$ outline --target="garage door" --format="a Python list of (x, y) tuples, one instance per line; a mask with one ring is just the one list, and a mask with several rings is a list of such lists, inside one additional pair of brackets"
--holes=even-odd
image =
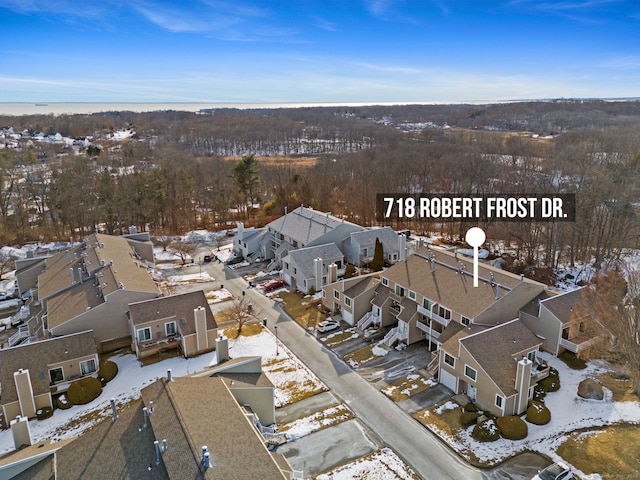
[(450, 389), (455, 393), (457, 393), (457, 377), (441, 368), (439, 376), (439, 382), (445, 386)]
[(353, 313), (342, 309), (341, 312), (343, 320), (350, 325), (354, 326), (353, 325)]

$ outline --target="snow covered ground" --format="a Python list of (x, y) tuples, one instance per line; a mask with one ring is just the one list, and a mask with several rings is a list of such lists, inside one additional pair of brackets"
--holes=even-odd
[(390, 448), (384, 448), (379, 451), (375, 452), (369, 456), (363, 457), (325, 474), (318, 475), (317, 480), (351, 480), (356, 479), (379, 480), (395, 480), (399, 479), (404, 480), (418, 479), (419, 478)]

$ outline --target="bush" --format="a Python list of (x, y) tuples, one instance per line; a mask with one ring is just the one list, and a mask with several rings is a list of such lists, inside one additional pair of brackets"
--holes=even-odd
[(67, 391), (67, 398), (72, 404), (81, 405), (89, 403), (100, 395), (102, 391), (102, 386), (99, 379), (91, 377), (86, 377), (72, 383)]
[(576, 370), (580, 370), (585, 369), (587, 365), (586, 361), (578, 357), (572, 352), (566, 350), (557, 356), (566, 364), (566, 365), (572, 369)]
[(468, 402), (464, 407), (464, 411), (467, 412), (479, 412), (479, 408), (478, 407), (475, 403), (471, 402)]
[(461, 414), (460, 421), (461, 423), (465, 428), (470, 426), (476, 423), (477, 419), (480, 415), (478, 412), (468, 412), (466, 411)]
[(540, 383), (537, 383), (534, 387), (533, 400), (536, 401), (543, 403), (546, 395), (546, 392), (543, 387)]
[(545, 392), (554, 392), (560, 389), (560, 383), (559, 374), (557, 370), (553, 368), (550, 368), (550, 373), (548, 377), (540, 381), (539, 384), (543, 388)]
[(352, 264), (347, 264), (345, 268), (344, 278), (351, 278), (354, 276), (355, 276), (356, 271), (356, 267)]
[(52, 416), (53, 414), (53, 410), (51, 407), (47, 406), (37, 410), (36, 415), (37, 419), (39, 420), (43, 420)]
[(496, 418), (496, 422), (502, 436), (505, 438), (512, 440), (523, 440), (528, 434), (528, 428), (525, 422), (519, 416), (505, 416)]
[(117, 364), (108, 360), (101, 363), (100, 368), (98, 372), (98, 375), (102, 382), (103, 386), (114, 378), (118, 372)]
[(500, 432), (498, 427), (493, 419), (489, 419), (485, 421), (477, 424), (472, 431), (472, 437), (476, 440), (480, 442), (492, 442), (498, 440), (500, 437)]
[(551, 418), (551, 412), (543, 403), (531, 400), (529, 403), (529, 406), (526, 413), (526, 421), (536, 425), (544, 425), (550, 422)]
[(61, 395), (56, 398), (55, 402), (56, 408), (63, 410), (70, 409), (73, 405), (73, 403), (69, 401), (66, 395)]

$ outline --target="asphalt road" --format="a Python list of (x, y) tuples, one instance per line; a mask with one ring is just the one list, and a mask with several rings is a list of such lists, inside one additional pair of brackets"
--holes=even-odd
[(447, 447), (443, 442), (408, 415), (392, 401), (383, 395), (372, 385), (357, 374), (330, 350), (325, 347), (280, 310), (273, 301), (255, 289), (248, 289), (245, 281), (235, 272), (217, 263), (202, 265), (212, 276), (235, 296), (240, 298), (245, 291), (245, 301), (252, 303), (254, 312), (261, 318), (268, 318), (267, 326), (282, 342), (322, 380), (342, 402), (346, 403), (365, 425), (373, 431), (385, 444), (391, 448), (425, 480), (467, 480), (481, 479), (482, 475), (479, 470), (468, 465)]

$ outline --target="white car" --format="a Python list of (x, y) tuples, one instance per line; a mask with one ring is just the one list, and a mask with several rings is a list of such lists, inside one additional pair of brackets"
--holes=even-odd
[(562, 462), (557, 462), (550, 465), (536, 475), (532, 480), (569, 480), (573, 479), (573, 475), (570, 469), (567, 465)]
[(317, 331), (322, 333), (330, 331), (336, 329), (340, 327), (340, 323), (338, 321), (334, 320), (326, 320), (319, 323), (318, 323), (317, 327)]

